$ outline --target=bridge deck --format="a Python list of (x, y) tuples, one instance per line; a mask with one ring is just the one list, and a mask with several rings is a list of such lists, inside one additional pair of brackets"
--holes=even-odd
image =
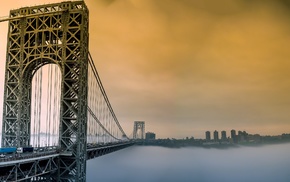
[[(41, 176), (46, 175), (48, 180), (56, 180), (49, 176), (52, 175), (58, 170), (58, 162), (60, 156), (64, 156), (63, 153), (59, 153), (56, 151), (45, 152), (24, 154), (22, 156), (16, 155), (13, 157), (6, 158), (4, 159), (0, 159), (0, 170), (1, 172), (0, 177), (0, 181), (19, 181), (34, 178)], [(99, 146), (91, 146), (87, 148), (87, 160), (88, 160), (110, 153), (130, 146), (134, 144), (134, 142), (127, 142), (110, 144)]]

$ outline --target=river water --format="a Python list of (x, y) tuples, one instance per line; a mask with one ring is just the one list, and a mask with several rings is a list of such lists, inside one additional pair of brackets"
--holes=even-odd
[(87, 161), (87, 181), (90, 182), (176, 182), (264, 182), (290, 182), (290, 143), (284, 144), (268, 145), (256, 147), (243, 147), (223, 149), (209, 149), (194, 147), (183, 148), (175, 149), (162, 147), (140, 146), (134, 146), (109, 154)]

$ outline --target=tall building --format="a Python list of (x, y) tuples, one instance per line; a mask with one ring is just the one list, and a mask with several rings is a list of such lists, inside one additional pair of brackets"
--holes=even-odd
[(206, 141), (210, 141), (211, 140), (210, 131), (206, 131), (205, 133), (206, 137)]
[(238, 142), (243, 142), (244, 141), (244, 137), (243, 136), (242, 131), (238, 131), (237, 138)]
[(145, 135), (145, 139), (148, 140), (155, 140), (156, 136), (156, 134), (152, 132), (147, 132)]
[(222, 131), (221, 134), (221, 139), (222, 141), (226, 141), (227, 140), (226, 131)]
[(136, 121), (134, 122), (133, 135), (133, 139), (145, 139), (145, 122), (143, 121)]
[(231, 137), (234, 143), (238, 143), (236, 132), (235, 130), (231, 130)]
[(218, 132), (216, 129), (214, 132), (214, 141), (217, 142), (219, 141), (219, 137)]
[(236, 131), (232, 129), (231, 132), (231, 138), (234, 138), (236, 135)]

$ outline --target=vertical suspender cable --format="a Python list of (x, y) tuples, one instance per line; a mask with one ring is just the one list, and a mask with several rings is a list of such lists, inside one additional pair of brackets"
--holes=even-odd
[[(47, 148), (48, 144), (48, 135), (49, 131), (48, 122), (49, 118), (48, 117), (49, 100), (50, 100), (49, 95), (50, 88), (48, 87), (50, 86), (49, 83), (51, 82), (47, 81), (46, 90), (46, 95), (47, 93), (46, 100), (46, 114), (45, 117), (46, 115), (45, 124), (46, 122), (45, 130), (46, 130), (45, 134), (46, 132), (45, 137), (45, 145)], [(50, 79), (49, 75), (50, 76), (49, 72), (50, 74), (50, 70), (48, 69), (46, 69), (46, 78)]]
[[(88, 97), (89, 97), (88, 100), (88, 106), (89, 104), (91, 108), (91, 102), (92, 104), (91, 98), (92, 100), (91, 96), (92, 98), (92, 81), (91, 79), (87, 80), (89, 81), (88, 94), (89, 92)], [(92, 143), (92, 135), (91, 137), (92, 133), (91, 118), (90, 116), (89, 118), (88, 133), (89, 133), (88, 138), (89, 136), (89, 142)], [(90, 79), (90, 73), (91, 73), (89, 69), (88, 71), (89, 77)]]
[(49, 67), (48, 74), (48, 82), (49, 86), (48, 93), (49, 98), (48, 103), (48, 113), (47, 111), (48, 117), (48, 143), (47, 141), (49, 147), (50, 145), (51, 147), (51, 119), (52, 111), (51, 113), (52, 101), (52, 94), (53, 90), (52, 85), (52, 81), (51, 81), (53, 77), (53, 73), (52, 64), (49, 64), (48, 67)]
[[(93, 79), (90, 78), (92, 78), (91, 75), (92, 77), (91, 73), (91, 69), (89, 69), (89, 95), (90, 106), (95, 114), (94, 103), (94, 99), (93, 101), (94, 95), (94, 90)], [(92, 119), (91, 118), (90, 116), (90, 126), (89, 124), (90, 132), (90, 142), (93, 143), (94, 143), (94, 127), (93, 123), (94, 123)]]
[[(47, 82), (46, 89), (46, 95), (47, 93), (46, 98), (46, 106), (45, 111), (46, 109), (45, 122), (45, 146), (47, 146), (48, 134), (48, 116), (47, 112), (48, 113), (47, 111), (49, 106), (48, 105), (49, 96), (48, 91), (49, 93), (48, 89), (49, 91), (49, 82)], [(45, 76), (47, 79), (48, 77), (48, 71)]]
[[(88, 143), (92, 143), (91, 138), (92, 138), (91, 135), (91, 127), (92, 129), (90, 117), (88, 117), (88, 121), (87, 134), (87, 139)], [(92, 80), (88, 79), (88, 97), (87, 95), (88, 103), (89, 107), (91, 107), (91, 93), (90, 95), (92, 87), (91, 86), (91, 81)], [(90, 70), (88, 70), (88, 78), (90, 78)]]
[(39, 92), (40, 84), (39, 86), (40, 80), (39, 72), (37, 72), (35, 76), (36, 76), (35, 87), (35, 96), (34, 100), (35, 110), (36, 113), (34, 117), (34, 121), (36, 126), (36, 130), (38, 131), (35, 132), (36, 142), (38, 146), (39, 144), (39, 130), (40, 126), (39, 125), (39, 110), (40, 112), (39, 103), (39, 99), (40, 95)]
[(57, 81), (58, 85), (59, 95), (57, 98), (58, 98), (57, 101), (58, 110), (57, 111), (57, 124), (55, 129), (57, 133), (57, 135), (56, 140), (59, 146), (58, 140), (60, 133), (59, 129), (60, 121), (60, 112), (61, 96), (61, 73), (59, 69), (58, 72), (58, 77)]
[(123, 139), (123, 136), (126, 136), (127, 140), (128, 138), (119, 123), (109, 101), (98, 74), (92, 59), (91, 55), (89, 53), (89, 64), (88, 77), (89, 81), (88, 86), (89, 86), (88, 91), (88, 124), (89, 124), (87, 132), (89, 134), (87, 138), (89, 142), (99, 142), (97, 143), (103, 142), (105, 143), (118, 141)]
[(55, 145), (55, 136), (56, 132), (55, 134), (56, 117), (56, 111), (57, 107), (56, 100), (56, 94), (58, 94), (57, 85), (57, 79), (58, 79), (56, 75), (57, 71), (56, 68), (57, 68), (54, 64), (54, 69), (53, 82), (54, 80), (53, 91), (54, 91), (53, 94), (53, 108), (52, 123), (52, 130), (51, 128), (52, 132), (51, 131), (52, 138), (52, 142), (51, 142), (54, 147)]
[[(35, 83), (31, 86), (33, 86), (32, 90), (34, 91), (33, 96), (33, 102), (34, 100), (33, 107), (33, 116), (32, 113), (30, 114), (32, 115), (31, 118), (32, 119), (33, 117), (33, 138), (32, 142), (35, 147), (36, 139), (36, 117), (35, 119), (36, 115), (36, 108), (37, 110), (36, 103), (36, 92), (37, 94), (36, 88), (37, 78), (37, 74), (36, 74), (33, 82), (31, 83)], [(32, 98), (31, 99), (32, 101)]]
[(39, 100), (37, 101), (38, 105), (38, 118), (37, 116), (38, 120), (37, 118), (38, 126), (38, 143), (40, 147), (41, 145), (41, 141), (39, 140), (41, 140), (40, 136), (41, 132), (41, 107), (42, 103), (41, 105), (42, 95), (42, 85), (43, 87), (42, 80), (42, 73), (43, 75), (42, 67), (40, 70), (38, 83), (39, 89), (37, 89), (38, 91), (38, 98)]
[[(91, 67), (93, 71), (95, 77), (99, 85), (101, 91), (105, 100), (106, 104), (112, 115), (112, 116), (118, 127), (120, 129), (123, 135), (124, 134), (126, 137), (125, 133), (120, 125), (120, 124), (112, 108), (105, 91), (102, 85), (102, 83), (99, 76), (93, 61), (91, 54), (90, 53), (88, 54), (89, 58), (89, 64)], [(129, 139), (128, 137), (125, 138)]]
[(34, 99), (35, 105), (36, 113), (34, 117), (35, 117), (35, 121), (36, 129), (37, 130), (36, 133), (36, 141), (38, 148), (40, 144), (39, 137), (39, 133), (40, 135), (39, 130), (40, 126), (39, 125), (39, 117), (38, 119), (39, 114), (39, 110), (40, 110), (38, 101), (39, 97), (39, 90), (38, 86), (40, 77), (39, 76), (39, 72), (36, 73), (36, 78), (37, 78), (35, 82), (35, 96), (36, 94), (35, 101)]
[(55, 106), (53, 108), (53, 114), (52, 125), (53, 123), (52, 130), (52, 136), (53, 140), (52, 143), (55, 147), (57, 145), (58, 137), (57, 127), (59, 123), (59, 108), (60, 110), (59, 103), (59, 98), (58, 100), (60, 92), (59, 83), (59, 71), (57, 66), (55, 64), (54, 69), (54, 74), (53, 78), (54, 82), (54, 89), (53, 87), (54, 92), (53, 93), (54, 97), (53, 104), (51, 105)]
[[(93, 101), (95, 105), (95, 110), (94, 108), (95, 113), (98, 113), (98, 105), (97, 101), (98, 91), (97, 89), (95, 80), (93, 78), (94, 78), (92, 73), (91, 78), (93, 80), (94, 80), (94, 86), (93, 84), (94, 88), (94, 92), (93, 90), (94, 96), (94, 101)], [(94, 124), (94, 129), (93, 133), (94, 137), (94, 141), (95, 143), (99, 143), (98, 139), (99, 135), (98, 137), (99, 134), (97, 130), (98, 126), (98, 125), (95, 121)]]
[[(93, 98), (94, 108), (94, 112), (97, 113), (98, 109), (97, 95), (98, 97), (97, 92), (98, 92), (96, 83), (94, 79), (92, 78), (94, 78), (92, 74), (91, 77), (91, 78), (94, 82), (93, 83), (93, 89), (94, 89), (93, 93), (96, 93), (92, 95), (94, 96)], [(97, 124), (98, 123), (94, 122), (94, 129), (93, 133), (94, 137), (94, 141), (95, 143), (98, 142), (97, 137), (98, 137), (97, 134), (98, 134), (97, 129)]]

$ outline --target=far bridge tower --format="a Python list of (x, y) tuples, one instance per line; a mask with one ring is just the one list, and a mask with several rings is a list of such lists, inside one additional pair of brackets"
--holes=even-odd
[(145, 139), (145, 121), (136, 121), (134, 122), (133, 135), (133, 139)]

